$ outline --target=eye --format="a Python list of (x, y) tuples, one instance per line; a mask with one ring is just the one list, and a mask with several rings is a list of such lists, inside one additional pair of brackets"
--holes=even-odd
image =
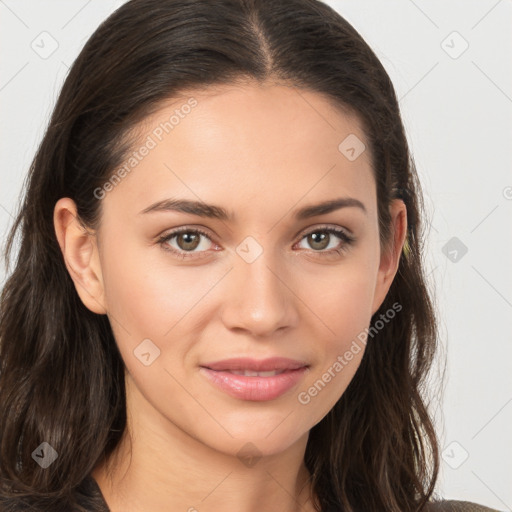
[[(206, 249), (202, 243), (201, 238), (205, 238), (211, 242), (211, 238), (205, 231), (195, 228), (193, 229), (185, 227), (174, 231), (159, 238), (158, 242), (162, 247), (163, 249), (171, 252), (177, 256), (184, 259), (191, 257), (203, 257), (208, 255)], [(170, 242), (174, 239), (177, 246), (173, 246)], [(194, 250), (198, 248), (203, 249), (198, 251)]]
[[(208, 233), (200, 229), (182, 227), (158, 238), (158, 242), (164, 250), (171, 252), (181, 259), (207, 257), (208, 255), (208, 243), (203, 244), (201, 238), (204, 238), (211, 243), (213, 243)], [(313, 249), (313, 251), (326, 256), (330, 256), (346, 252), (355, 239), (344, 230), (340, 228), (330, 227), (321, 227), (302, 235), (299, 245), (305, 239)], [(332, 246), (333, 238), (333, 234), (339, 241)]]
[[(314, 250), (313, 252), (327, 253), (327, 255), (340, 254), (348, 250), (350, 246), (354, 243), (355, 238), (342, 229), (333, 227), (321, 227), (307, 233), (302, 236), (301, 241), (305, 240)], [(339, 240), (337, 244), (332, 235), (341, 240), (341, 247)]]

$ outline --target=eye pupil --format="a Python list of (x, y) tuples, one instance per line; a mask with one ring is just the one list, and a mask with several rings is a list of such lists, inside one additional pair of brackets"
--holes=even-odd
[[(181, 249), (186, 250), (193, 250), (198, 246), (199, 242), (200, 235), (189, 232), (184, 232), (186, 233), (181, 233), (177, 235), (177, 242)], [(186, 240), (184, 245), (180, 243), (181, 240)]]
[[(324, 249), (328, 246), (328, 242), (329, 234), (324, 232), (316, 232), (309, 235), (308, 236), (308, 242), (310, 242), (315, 249)], [(314, 245), (318, 243), (320, 243), (320, 247)]]

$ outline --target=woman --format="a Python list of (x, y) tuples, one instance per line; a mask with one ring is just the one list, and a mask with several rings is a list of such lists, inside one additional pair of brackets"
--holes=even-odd
[(159, 511), (178, 510), (425, 511), (490, 509), (461, 502), (437, 502), (432, 498), (439, 465), (437, 438), (421, 393), (436, 347), (436, 319), (422, 269), (421, 190), (408, 149), (394, 89), (381, 63), (356, 31), (332, 9), (316, 0), (164, 0), (131, 0), (115, 12), (94, 33), (71, 68), (31, 168), (23, 205), (8, 238), (7, 256), (20, 230), (21, 242), (15, 267), (3, 290), (0, 323), (0, 388), (1, 510)]

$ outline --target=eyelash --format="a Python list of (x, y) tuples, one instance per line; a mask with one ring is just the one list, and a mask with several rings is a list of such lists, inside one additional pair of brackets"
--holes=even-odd
[[(182, 259), (208, 257), (207, 251), (202, 251), (198, 253), (190, 252), (181, 252), (173, 248), (170, 248), (166, 243), (178, 235), (184, 233), (200, 234), (212, 241), (208, 233), (199, 228), (180, 228), (158, 238), (158, 242), (164, 250), (171, 252), (176, 256)], [(355, 238), (346, 233), (343, 229), (331, 227), (320, 227), (305, 233), (300, 236), (299, 242), (308, 236), (314, 233), (325, 233), (334, 234), (342, 240), (343, 244), (342, 248), (327, 250), (329, 251), (316, 251), (312, 250), (313, 253), (317, 253), (327, 257), (335, 255), (340, 255), (347, 251), (351, 245), (355, 242)]]

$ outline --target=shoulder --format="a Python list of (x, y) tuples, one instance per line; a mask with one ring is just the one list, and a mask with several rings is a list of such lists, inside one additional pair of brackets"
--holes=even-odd
[(108, 507), (95, 480), (89, 474), (75, 490), (72, 496), (66, 499), (66, 501), (57, 503), (48, 501), (45, 498), (33, 496), (7, 497), (0, 495), (0, 512), (85, 512), (110, 512)]
[(426, 512), (501, 512), (499, 511), (485, 506), (470, 502), (465, 501), (449, 500), (439, 501), (430, 503), (424, 510)]
[[(439, 501), (429, 502), (422, 510), (422, 512), (504, 512), (474, 503), (465, 501), (451, 500), (441, 500)], [(339, 512), (339, 508), (329, 508), (327, 512)]]

